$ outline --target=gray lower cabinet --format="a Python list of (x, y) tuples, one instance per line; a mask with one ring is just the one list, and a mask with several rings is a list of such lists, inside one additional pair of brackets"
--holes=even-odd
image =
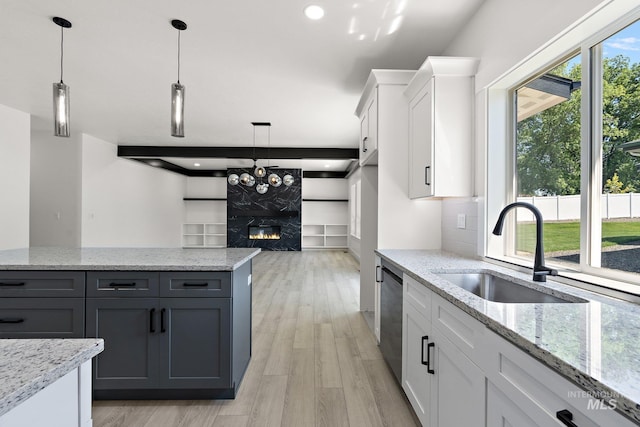
[[(116, 277), (109, 273), (104, 281), (99, 271), (90, 274), (88, 293), (100, 296), (86, 298), (86, 337), (102, 337), (105, 341), (105, 350), (94, 359), (93, 381), (94, 399), (141, 398), (152, 399), (173, 398), (227, 398), (235, 396), (251, 356), (251, 262), (232, 272), (147, 272), (147, 279), (137, 274), (129, 282), (123, 272)], [(145, 285), (159, 283), (159, 287)]]
[(87, 337), (99, 337), (105, 340), (105, 350), (93, 359), (93, 390), (126, 389), (141, 389), (157, 387), (158, 383), (159, 348), (158, 344), (160, 331), (158, 323), (158, 298), (86, 298), (86, 325)]
[(224, 298), (87, 298), (87, 336), (102, 337), (105, 341), (105, 351), (94, 359), (94, 390), (162, 388), (230, 388), (230, 313), (231, 299)]
[(0, 338), (84, 338), (85, 290), (85, 273), (76, 271), (0, 271)]
[(160, 344), (159, 387), (164, 388), (231, 388), (231, 298), (160, 298)]
[(0, 338), (84, 338), (84, 298), (0, 298)]

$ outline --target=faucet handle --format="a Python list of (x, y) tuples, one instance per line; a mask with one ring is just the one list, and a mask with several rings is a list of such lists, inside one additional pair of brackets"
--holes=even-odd
[(536, 270), (534, 270), (533, 275), (533, 280), (539, 282), (546, 282), (546, 277), (547, 275), (556, 276), (558, 275), (558, 271), (545, 266), (541, 266)]

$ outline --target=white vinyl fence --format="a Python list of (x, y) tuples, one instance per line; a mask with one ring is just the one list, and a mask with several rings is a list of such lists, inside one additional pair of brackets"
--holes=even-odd
[[(517, 197), (517, 201), (530, 203), (536, 206), (540, 210), (545, 221), (564, 220), (578, 220), (580, 217), (580, 195), (574, 195), (570, 196)], [(603, 194), (601, 197), (601, 214), (603, 219), (624, 218), (636, 218), (640, 217), (640, 193), (625, 193), (623, 194)], [(518, 215), (518, 221), (534, 221), (534, 215), (525, 210), (521, 209)]]

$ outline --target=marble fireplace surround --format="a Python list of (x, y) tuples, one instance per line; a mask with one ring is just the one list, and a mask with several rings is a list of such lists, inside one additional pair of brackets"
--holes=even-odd
[[(276, 173), (282, 178), (285, 174), (293, 175), (294, 183), (288, 187), (283, 184), (279, 187), (270, 186), (266, 194), (258, 194), (254, 186), (248, 187), (239, 184), (234, 186), (227, 184), (227, 247), (254, 247), (266, 250), (297, 251), (301, 250), (302, 173), (301, 169), (289, 169), (267, 168), (267, 176), (271, 173)], [(280, 226), (280, 239), (275, 240), (267, 239), (249, 239), (249, 226)], [(245, 173), (253, 174), (252, 168), (244, 169), (228, 169), (228, 175), (234, 173), (238, 175)], [(256, 178), (256, 184), (260, 182), (260, 178)], [(266, 182), (266, 177), (262, 179)]]

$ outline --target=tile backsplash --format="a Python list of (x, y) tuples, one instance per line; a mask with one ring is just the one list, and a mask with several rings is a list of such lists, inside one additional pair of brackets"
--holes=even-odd
[[(479, 227), (478, 204), (475, 198), (467, 198), (457, 199), (444, 199), (442, 202), (442, 216), (441, 220), (442, 236), (442, 249), (451, 252), (466, 256), (478, 256), (478, 231)], [(464, 228), (458, 228), (458, 223), (459, 215), (464, 215)]]

